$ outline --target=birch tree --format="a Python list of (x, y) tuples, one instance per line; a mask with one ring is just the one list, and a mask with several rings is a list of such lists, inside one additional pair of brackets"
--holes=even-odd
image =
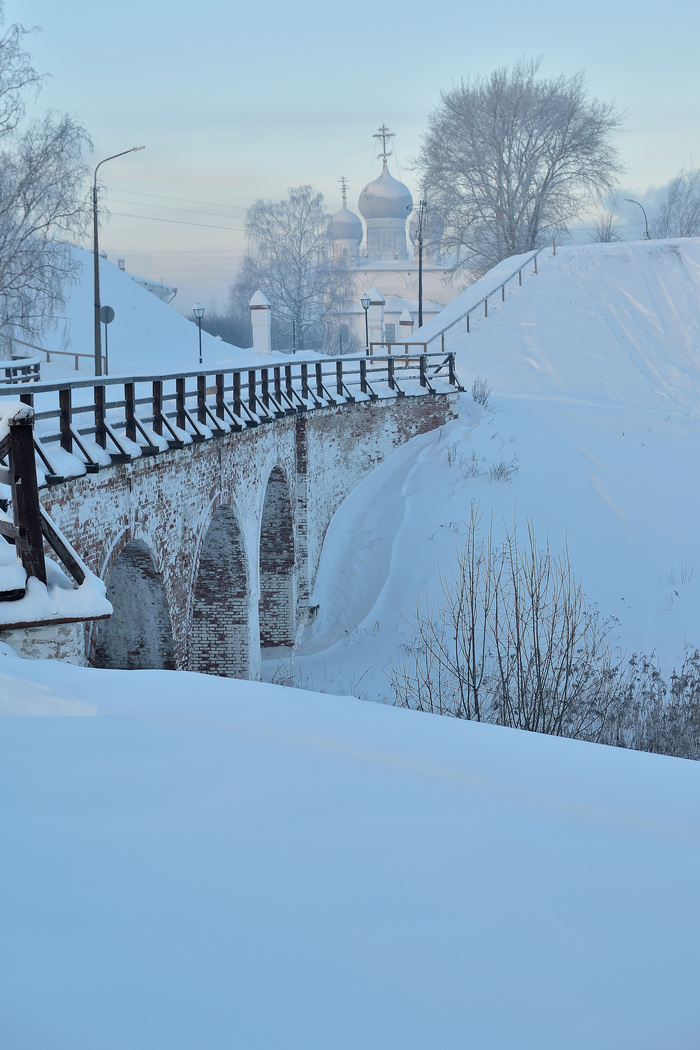
[[(25, 120), (26, 93), (39, 90), (42, 82), (21, 42), (27, 33), (20, 25), (11, 25), (0, 39), (0, 335), (32, 337), (39, 333), (64, 305), (67, 282), (75, 275), (77, 263), (69, 244), (84, 229), (88, 214), (85, 181), (87, 170), (82, 160), (83, 152), (91, 144), (85, 130), (72, 118), (51, 113), (31, 122)], [(0, 0), (0, 24), (4, 9)]]

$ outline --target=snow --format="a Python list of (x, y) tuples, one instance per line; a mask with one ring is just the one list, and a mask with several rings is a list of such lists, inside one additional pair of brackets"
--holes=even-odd
[[(446, 334), (467, 391), (477, 376), (492, 385), (489, 406), (463, 395), (460, 419), (399, 449), (354, 490), (330, 523), (312, 600), (319, 614), (298, 647), (267, 662), (267, 674), (336, 696), (182, 673), (96, 671), (53, 662), (25, 661), (0, 648), (0, 711), (7, 715), (0, 738), (0, 906), (3, 1045), (12, 1050), (191, 1050), (195, 1047), (300, 1048), (547, 1050), (692, 1050), (700, 1029), (697, 887), (700, 874), (700, 764), (425, 715), (351, 697), (387, 697), (387, 662), (406, 643), (418, 599), (439, 595), (439, 573), (449, 573), (473, 499), (497, 532), (532, 521), (538, 538), (567, 551), (590, 601), (620, 620), (615, 629), (623, 650), (656, 650), (665, 669), (679, 662), (685, 642), (700, 643), (697, 463), (699, 404), (700, 241), (687, 240), (561, 249), (489, 306), (489, 314)], [(456, 317), (518, 266), (509, 260), (448, 308)], [(501, 464), (508, 481), (491, 481), (488, 468)]]
[(13, 1050), (141, 1050), (236, 1046), (247, 1048), (453, 1048), (562, 1050), (695, 1047), (699, 1024), (696, 887), (700, 873), (700, 765), (435, 717), (360, 702), (182, 673), (93, 671), (59, 664), (5, 660), (2, 665), (3, 691), (12, 698), (26, 693), (28, 706), (93, 717), (5, 719), (0, 746), (3, 860), (0, 873), (4, 1045)]

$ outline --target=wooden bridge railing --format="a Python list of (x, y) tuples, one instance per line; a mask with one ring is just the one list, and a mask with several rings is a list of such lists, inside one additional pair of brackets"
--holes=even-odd
[(30, 389), (0, 386), (0, 398), (18, 398), (35, 409), (35, 448), (48, 483), (63, 481), (64, 475), (52, 461), (51, 445), (81, 458), (88, 473), (97, 472), (101, 466), (142, 456), (258, 426), (290, 414), (366, 400), (424, 394), (444, 394), (461, 390), (455, 372), (454, 354), (418, 353), (409, 357), (343, 357), (254, 367), (190, 372), (167, 376), (105, 377), (33, 385)]

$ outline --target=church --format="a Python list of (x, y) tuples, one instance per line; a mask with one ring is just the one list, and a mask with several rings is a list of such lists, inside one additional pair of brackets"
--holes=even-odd
[(422, 320), (425, 324), (456, 296), (457, 290), (453, 287), (451, 270), (442, 263), (441, 244), (444, 227), (438, 214), (423, 200), (415, 209), (412, 195), (407, 186), (392, 176), (389, 170), (387, 144), (394, 135), (383, 125), (373, 137), (381, 140), (382, 173), (362, 189), (357, 206), (364, 222), (347, 207), (347, 179), (341, 177), (342, 207), (331, 216), (329, 226), (334, 258), (346, 261), (353, 278), (355, 297), (347, 305), (343, 319), (344, 343), (365, 346), (366, 320), (361, 298), (370, 299), (367, 319), (370, 342), (390, 343), (410, 340), (419, 320), (419, 241), (422, 233)]

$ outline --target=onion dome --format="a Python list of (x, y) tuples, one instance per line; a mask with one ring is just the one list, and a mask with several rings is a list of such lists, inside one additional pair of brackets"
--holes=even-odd
[(382, 172), (380, 176), (365, 186), (360, 195), (358, 202), (358, 208), (365, 220), (378, 219), (399, 219), (406, 220), (413, 206), (412, 196), (408, 188), (402, 183), (391, 176), (387, 168), (386, 159), (384, 159)]
[(329, 234), (332, 240), (354, 240), (361, 243), (363, 235), (363, 230), (360, 218), (352, 212), (344, 205), (330, 217), (329, 224)]

